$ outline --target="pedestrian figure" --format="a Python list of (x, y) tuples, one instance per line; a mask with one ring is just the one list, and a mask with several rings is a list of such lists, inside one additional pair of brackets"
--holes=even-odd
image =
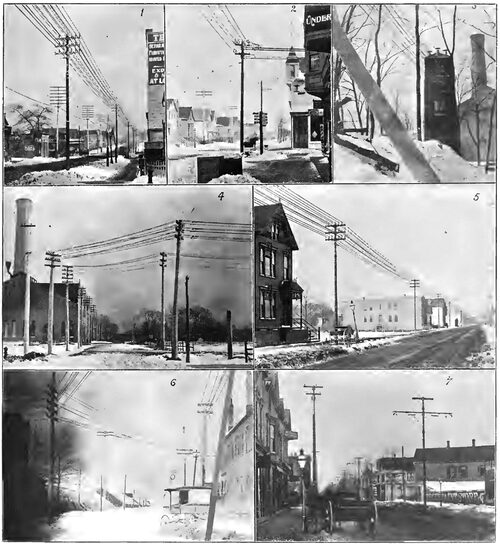
[(140, 176), (143, 176), (145, 173), (145, 161), (143, 153), (139, 154), (138, 163), (140, 172)]

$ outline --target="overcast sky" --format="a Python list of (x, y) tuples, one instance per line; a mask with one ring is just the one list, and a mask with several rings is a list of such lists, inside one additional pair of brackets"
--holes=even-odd
[[(224, 399), (227, 385), (228, 371), (189, 371), (183, 372), (149, 371), (107, 372), (93, 372), (74, 396), (98, 410), (91, 412), (74, 401), (67, 401), (62, 396), (62, 403), (73, 409), (90, 414), (89, 430), (78, 429), (74, 451), (82, 463), (85, 476), (97, 485), (102, 474), (109, 489), (116, 492), (122, 490), (124, 473), (130, 489), (135, 489), (138, 495), (156, 502), (161, 501), (165, 488), (183, 485), (183, 457), (175, 453), (178, 448), (201, 450), (203, 416), (198, 413), (197, 403), (214, 399), (213, 414), (208, 418), (207, 433), (207, 481), (211, 480)], [(40, 429), (44, 428), (47, 422), (45, 415), (45, 392), (51, 373), (42, 371), (9, 372), (9, 386), (5, 392), (6, 399), (5, 410), (21, 413)], [(246, 371), (236, 371), (233, 390), (234, 422), (238, 422), (246, 412)], [(129, 435), (132, 440), (98, 436), (99, 430)], [(189, 457), (187, 466), (188, 484), (192, 483), (194, 457)], [(59, 413), (66, 418), (82, 421), (81, 417), (61, 408)], [(197, 485), (201, 483), (201, 465), (198, 459), (197, 472)], [(85, 373), (81, 372), (68, 390), (77, 385)], [(64, 372), (56, 372), (58, 384)]]
[[(336, 185), (329, 188), (294, 186), (294, 191), (345, 223), (391, 261), (397, 269), (421, 281), (421, 295), (434, 296), (439, 293), (471, 315), (483, 314), (494, 302), (495, 222), (494, 197), (494, 185), (481, 185), (472, 187), (455, 185), (423, 186), (400, 185), (396, 186), (346, 186)], [(294, 276), (303, 288), (310, 301), (326, 303), (333, 307), (333, 242), (326, 242), (323, 237), (296, 224), (290, 223), (299, 247), (293, 256)], [(339, 302), (361, 296), (393, 296), (412, 293), (408, 283), (369, 265), (340, 248), (338, 252), (338, 276)], [(477, 192), (479, 196), (478, 201), (473, 200)]]
[[(219, 199), (220, 188), (207, 186), (201, 191), (196, 187), (172, 187), (167, 190), (153, 187), (114, 188), (98, 187), (40, 188), (17, 188), (4, 192), (4, 257), (13, 262), (16, 200), (22, 196), (33, 200), (33, 233), (32, 274), (39, 282), (47, 282), (49, 278), (48, 269), (44, 265), (45, 252), (122, 235), (178, 219), (251, 223), (250, 187), (224, 186), (224, 199)], [(182, 249), (185, 253), (222, 256), (239, 256), (238, 260), (181, 258), (180, 273), (182, 294), (185, 274), (190, 276), (190, 304), (208, 307), (218, 319), (224, 317), (227, 309), (232, 310), (234, 323), (239, 326), (251, 324), (250, 242), (209, 241), (186, 239), (182, 243)], [(159, 261), (142, 270), (125, 272), (96, 269), (75, 270), (75, 281), (80, 280), (94, 300), (98, 310), (125, 327), (130, 326), (133, 315), (144, 308), (160, 310), (161, 271)], [(162, 251), (175, 252), (175, 239), (152, 245), (114, 253), (63, 260), (63, 264), (77, 265), (111, 263)], [(165, 276), (166, 306), (171, 306), (173, 298), (174, 256), (168, 258)], [(55, 281), (61, 281), (60, 268), (55, 273)], [(6, 278), (5, 266), (2, 277)]]
[(421, 403), (411, 399), (415, 396), (433, 397), (434, 401), (426, 402), (426, 410), (452, 412), (454, 417), (426, 417), (426, 447), (445, 447), (448, 439), (451, 446), (469, 446), (474, 438), (477, 446), (495, 444), (495, 418), (494, 371), (326, 371), (279, 371), (280, 394), (283, 398), (285, 407), (291, 410), (292, 429), (298, 432), (298, 440), (289, 442), (289, 453), (298, 452), (301, 447), (308, 454), (312, 454), (312, 409), (310, 397), (306, 397), (303, 385), (322, 385), (321, 395), (316, 402), (318, 464), (319, 484), (323, 487), (341, 475), (344, 468), (355, 470), (352, 466), (346, 467), (346, 463), (353, 462), (355, 456), (362, 456), (373, 462), (379, 457), (394, 454), (401, 455), (401, 446), (405, 446), (405, 456), (413, 456), (416, 448), (421, 447), (421, 418), (404, 415), (393, 416), (393, 410), (421, 410)]
[[(239, 106), (240, 88), (240, 70), (238, 59), (202, 16), (202, 12), (210, 16), (208, 7), (185, 6), (167, 6), (167, 43), (168, 97), (179, 99), (182, 106), (196, 106), (209, 105), (220, 114), (239, 115), (239, 108), (229, 110), (229, 106)], [(66, 10), (80, 31), (101, 70), (130, 120), (137, 126), (145, 128), (146, 66), (145, 28), (163, 31), (163, 10), (161, 5), (132, 5), (103, 4), (99, 5), (65, 5)], [(64, 85), (64, 60), (54, 54), (54, 48), (35, 28), (14, 5), (6, 5), (5, 10), (5, 85), (32, 98), (48, 103), (49, 85)], [(303, 6), (297, 6), (294, 13), (290, 5), (272, 6), (268, 5), (240, 6), (230, 6), (231, 12), (247, 39), (269, 47), (303, 47)], [(273, 87), (273, 91), (265, 92), (265, 103), (269, 104), (270, 121), (286, 113), (285, 60), (248, 60), (246, 64), (246, 115), (252, 120), (252, 112), (259, 109), (259, 81), (263, 79), (264, 87)], [(108, 113), (100, 101), (77, 76), (72, 75), (71, 113), (79, 114), (82, 104), (94, 104), (96, 113)], [(6, 104), (21, 102), (34, 104), (6, 89)], [(195, 91), (205, 89), (214, 93), (210, 99), (196, 98)], [(218, 12), (217, 18), (229, 27), (223, 14)], [(82, 119), (75, 121), (83, 125)]]

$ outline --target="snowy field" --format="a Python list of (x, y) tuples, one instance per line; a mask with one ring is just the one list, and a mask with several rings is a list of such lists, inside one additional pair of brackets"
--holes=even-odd
[(179, 360), (170, 360), (171, 351), (160, 351), (151, 347), (133, 344), (114, 344), (102, 342), (94, 342), (79, 349), (74, 344), (70, 344), (70, 352), (65, 352), (65, 344), (54, 344), (53, 349), (53, 355), (47, 356), (47, 344), (31, 345), (29, 350), (34, 355), (23, 358), (23, 342), (8, 342), (3, 345), (8, 348), (8, 358), (3, 360), (4, 368), (17, 368), (30, 369), (53, 368), (90, 369), (115, 368), (147, 368), (176, 369), (224, 367), (233, 366), (252, 366), (252, 362), (244, 363), (244, 343), (233, 343), (233, 359), (227, 359), (227, 345), (220, 343), (195, 343), (190, 355), (190, 362), (187, 364), (185, 353), (179, 352)]
[[(124, 542), (135, 541), (178, 541), (204, 540), (206, 527), (207, 513), (193, 514), (176, 514), (160, 507), (150, 507), (148, 508), (129, 508), (125, 510), (117, 508), (100, 511), (72, 511), (61, 515), (50, 528), (51, 540), (64, 541), (81, 541), (85, 542), (106, 541)], [(231, 540), (252, 541), (253, 521), (250, 515), (241, 515), (217, 509), (215, 517), (212, 541)]]
[[(383, 136), (376, 137), (371, 144), (365, 140), (342, 134), (342, 138), (364, 148), (369, 149), (395, 162), (400, 164), (400, 171), (396, 173), (392, 172), (385, 174), (375, 168), (371, 161), (338, 144), (334, 144), (334, 181), (341, 182), (352, 182), (356, 183), (363, 182), (414, 182), (413, 177), (401, 160), (389, 139)], [(430, 163), (442, 183), (451, 182), (480, 182), (495, 181), (496, 177), (495, 172), (485, 173), (484, 166), (478, 166), (466, 161), (447, 146), (435, 140), (431, 140), (423, 142), (414, 141)]]
[(83, 182), (96, 182), (109, 180), (131, 161), (120, 155), (117, 162), (106, 166), (106, 159), (98, 160), (88, 165), (77, 166), (68, 170), (57, 170), (59, 171), (46, 170), (26, 173), (17, 180), (11, 183), (14, 185), (30, 185), (34, 184), (41, 185), (71, 185)]

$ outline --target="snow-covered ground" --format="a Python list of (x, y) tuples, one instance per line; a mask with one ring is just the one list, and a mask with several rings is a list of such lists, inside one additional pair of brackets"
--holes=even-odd
[(195, 343), (191, 351), (189, 365), (186, 361), (185, 353), (179, 352), (179, 360), (170, 360), (170, 351), (163, 352), (147, 346), (132, 344), (114, 344), (102, 342), (94, 342), (79, 349), (73, 344), (70, 347), (70, 353), (66, 352), (64, 344), (53, 345), (53, 355), (47, 356), (47, 345), (40, 344), (35, 346), (30, 346), (30, 351), (36, 352), (32, 358), (23, 359), (23, 343), (14, 343), (8, 352), (9, 356), (4, 362), (4, 366), (27, 369), (52, 368), (90, 369), (113, 368), (147, 368), (176, 369), (212, 367), (243, 366), (252, 367), (252, 362), (245, 363), (244, 354), (244, 345), (240, 343), (233, 343), (233, 359), (229, 360), (227, 356), (227, 348), (226, 344)]
[[(404, 164), (388, 138), (384, 136), (375, 137), (371, 144), (362, 138), (342, 135), (343, 139), (350, 141), (363, 148), (370, 149), (401, 165), (398, 173), (391, 172), (386, 175), (375, 169), (374, 165), (369, 160), (338, 144), (334, 144), (334, 181), (341, 182), (388, 182), (392, 181), (399, 182), (414, 182), (413, 177)], [(415, 141), (416, 145), (427, 159), (438, 176), (441, 182), (478, 182), (495, 181), (496, 177), (495, 172), (485, 173), (484, 166), (478, 166), (465, 160), (453, 151), (450, 147), (435, 140), (430, 140), (422, 142)]]
[(27, 173), (11, 184), (13, 185), (29, 185), (33, 184), (42, 185), (69, 185), (76, 184), (80, 182), (97, 181), (106, 181), (127, 165), (131, 161), (120, 155), (117, 161), (107, 167), (105, 159), (95, 161), (91, 164), (73, 167), (68, 170), (60, 170), (56, 171), (46, 170)]
[[(146, 184), (147, 185), (149, 183), (147, 174), (142, 176), (138, 176), (133, 180), (129, 182), (127, 182), (127, 184), (132, 185), (142, 185)], [(166, 180), (165, 176), (153, 176), (152, 180), (152, 184), (155, 185), (164, 185), (166, 184)]]
[(43, 164), (61, 160), (61, 158), (49, 157), (41, 157), (37, 156), (32, 158), (12, 157), (10, 160), (5, 162), (3, 166), (9, 167), (7, 166), (26, 165)]
[(412, 333), (396, 333), (377, 338), (370, 337), (364, 340), (360, 337), (361, 339), (359, 343), (348, 345), (337, 345), (330, 341), (312, 344), (305, 344), (283, 345), (259, 347), (255, 349), (255, 355), (256, 365), (273, 368), (301, 368), (305, 367), (312, 368), (318, 364), (324, 364), (325, 358), (354, 353), (358, 353), (367, 350), (395, 343)]
[(261, 182), (247, 173), (233, 175), (227, 174), (223, 175), (217, 178), (212, 179), (208, 184), (260, 184)]
[(482, 327), (486, 338), (486, 342), (482, 347), (480, 351), (471, 354), (466, 360), (474, 367), (495, 367), (496, 361), (496, 347), (495, 328), (485, 323)]
[(485, 488), (485, 480), (480, 480), (478, 481), (441, 481), (441, 485), (439, 481), (427, 481), (426, 487), (429, 491), (438, 492), (473, 492), (475, 491), (484, 492)]
[[(24, 346), (23, 342), (11, 341), (3, 341), (3, 349), (7, 348), (7, 353), (8, 357), (24, 357)], [(76, 343), (69, 343), (69, 351), (66, 351), (65, 343), (53, 344), (53, 355), (58, 357), (67, 355), (69, 353), (75, 353), (82, 350), (83, 348), (79, 350)], [(39, 354), (44, 354), (44, 357), (48, 357), (46, 355), (48, 347), (47, 344), (33, 344), (29, 346), (28, 353)], [(8, 365), (13, 363), (8, 360), (4, 360), (4, 364)], [(12, 362), (16, 362), (20, 361), (18, 360)]]
[[(129, 541), (178, 541), (204, 540), (206, 527), (207, 513), (182, 514), (170, 513), (168, 509), (157, 506), (142, 508), (116, 508), (99, 511), (73, 511), (62, 514), (52, 525), (52, 540), (63, 541), (81, 541), (85, 542), (106, 541), (124, 542)], [(243, 541), (252, 541), (253, 531), (253, 520), (250, 515), (240, 515), (217, 508), (216, 511), (212, 541), (234, 540)]]

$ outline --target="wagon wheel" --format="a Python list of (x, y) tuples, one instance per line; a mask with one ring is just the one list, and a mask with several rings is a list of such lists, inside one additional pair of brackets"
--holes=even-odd
[(330, 534), (333, 534), (335, 526), (335, 516), (332, 501), (328, 500), (327, 504), (325, 507), (325, 527), (326, 531)]

